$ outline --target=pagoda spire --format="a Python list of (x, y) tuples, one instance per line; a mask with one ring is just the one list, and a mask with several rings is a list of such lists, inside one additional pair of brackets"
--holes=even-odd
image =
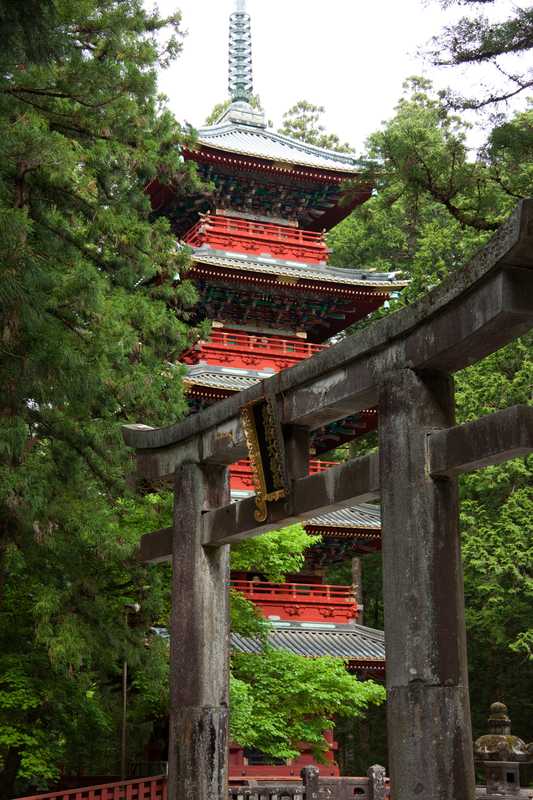
[(252, 106), (253, 91), (252, 48), (250, 16), (247, 11), (246, 0), (234, 0), (234, 10), (230, 16), (229, 41), (229, 83), (230, 105), (222, 114), (215, 124), (217, 125), (230, 123), (256, 127), (264, 129), (267, 125), (263, 111), (259, 108)]
[(232, 102), (237, 102), (241, 101), (249, 103), (253, 94), (251, 22), (246, 6), (246, 0), (235, 0), (234, 10), (230, 17), (229, 40), (229, 91)]

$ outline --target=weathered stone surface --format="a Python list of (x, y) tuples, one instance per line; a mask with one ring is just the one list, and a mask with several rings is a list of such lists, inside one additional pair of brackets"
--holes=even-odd
[(500, 463), (509, 459), (526, 455), (533, 450), (533, 407), (517, 405), (465, 424), (453, 427), (447, 430), (436, 431), (428, 433), (428, 469), (432, 476), (453, 476), (469, 471)]
[(203, 517), (205, 543), (213, 544), (233, 542), (308, 519), (327, 510), (342, 508), (358, 502), (365, 502), (376, 498), (379, 493), (379, 483), (378, 460), (376, 453), (349, 461), (321, 473), (296, 480), (292, 483), (291, 497), (268, 505), (268, 517), (266, 523), (259, 523), (254, 519), (255, 499), (251, 497), (207, 513)]
[(316, 767), (311, 765), (303, 768), (301, 771), (301, 777), (302, 777), (305, 789), (305, 800), (319, 800), (319, 769)]
[[(293, 481), (291, 498), (268, 504), (269, 515), (265, 523), (258, 523), (254, 516), (256, 507), (254, 496), (205, 512), (202, 516), (201, 528), (204, 545), (220, 545), (237, 541), (308, 519), (326, 510), (345, 507), (358, 502), (365, 502), (376, 498), (379, 494), (379, 468), (377, 455), (373, 454), (348, 461), (325, 472)], [(172, 528), (167, 528), (144, 535), (141, 540), (140, 557), (145, 562), (156, 563), (170, 559), (172, 549)]]
[(432, 686), (419, 681), (406, 686), (388, 688), (389, 773), (394, 800), (471, 800), (475, 797), (474, 772), (471, 762), (471, 740), (468, 748), (466, 739), (470, 730), (470, 711), (467, 686)]
[(430, 430), (452, 427), (454, 410), (452, 381), (447, 376), (432, 374), (420, 376), (410, 369), (384, 377), (380, 406), (380, 472), (382, 476), (382, 535), (388, 703), (388, 727), (391, 782), (396, 800), (469, 800), (474, 797), (474, 776), (468, 695), (462, 571), (459, 542), (457, 485), (455, 479), (432, 480), (426, 469), (426, 436)]
[(385, 768), (379, 765), (372, 765), (367, 772), (368, 778), (369, 800), (385, 800), (386, 796), (386, 772)]
[(206, 509), (229, 501), (229, 488), (227, 470), (216, 467), (201, 467), (195, 464), (185, 464), (177, 470), (175, 478), (175, 501), (172, 552), (173, 565), (170, 658), (170, 710), (168, 800), (182, 800), (189, 797), (195, 800), (220, 800), (227, 797), (228, 656), (229, 638), (228, 586), (229, 580), (229, 547), (204, 548), (201, 543), (200, 529), (202, 512)]

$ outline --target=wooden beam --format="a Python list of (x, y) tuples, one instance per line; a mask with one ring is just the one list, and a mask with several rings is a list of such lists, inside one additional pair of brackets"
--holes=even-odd
[[(207, 546), (217, 546), (245, 539), (317, 516), (321, 513), (347, 507), (353, 504), (370, 501), (379, 497), (379, 475), (377, 454), (370, 454), (331, 468), (325, 472), (293, 481), (291, 497), (269, 505), (269, 516), (265, 523), (258, 523), (255, 519), (255, 499), (253, 495), (236, 503), (231, 503), (203, 514), (203, 543)], [(145, 534), (141, 539), (140, 550), (140, 560), (149, 563), (157, 563), (171, 559), (172, 527)]]
[(524, 456), (533, 451), (533, 407), (517, 405), (467, 423), (444, 430), (435, 431), (428, 434), (427, 443), (428, 470), (432, 477), (450, 477), (499, 463), (517, 457)]
[(137, 449), (139, 473), (152, 481), (172, 474), (178, 464), (191, 459), (228, 464), (238, 460), (246, 453), (240, 422), (240, 408), (246, 403), (260, 398), (267, 391), (277, 397), (282, 424), (306, 427), (312, 430), (377, 403), (379, 377), (396, 370), (406, 368), (455, 372), (493, 352), (533, 326), (533, 201), (524, 201), (487, 246), (463, 270), (457, 271), (439, 286), (415, 303), (375, 323), (357, 336), (348, 337), (338, 345), (311, 358), (168, 428), (148, 429), (144, 426), (125, 426), (124, 433), (125, 443)]

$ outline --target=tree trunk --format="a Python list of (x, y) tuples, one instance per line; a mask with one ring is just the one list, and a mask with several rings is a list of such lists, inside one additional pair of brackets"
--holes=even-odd
[(15, 784), (21, 760), (20, 750), (14, 748), (10, 748), (5, 759), (4, 769), (0, 773), (0, 800), (11, 800), (15, 795)]

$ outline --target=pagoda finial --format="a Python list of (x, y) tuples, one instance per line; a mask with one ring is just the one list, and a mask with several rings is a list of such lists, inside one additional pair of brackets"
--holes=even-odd
[(253, 94), (252, 49), (250, 17), (246, 9), (246, 0), (235, 0), (235, 9), (230, 18), (229, 49), (229, 91), (232, 102), (244, 101), (249, 103)]

